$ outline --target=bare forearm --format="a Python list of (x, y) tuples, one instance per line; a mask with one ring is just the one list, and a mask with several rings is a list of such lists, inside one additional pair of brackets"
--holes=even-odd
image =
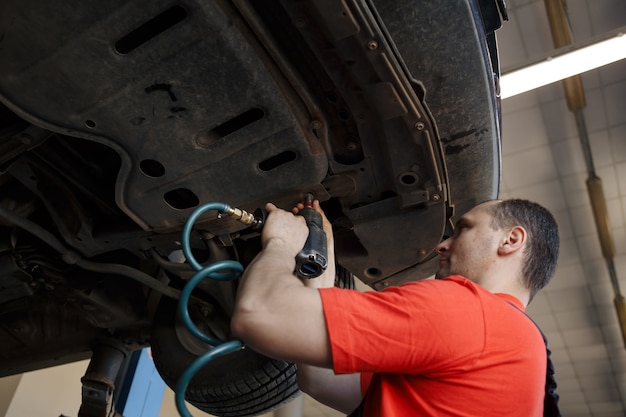
[(240, 280), (237, 297), (237, 310), (253, 311), (257, 314), (268, 313), (277, 308), (276, 304), (280, 302), (279, 295), (284, 292), (288, 293), (294, 288), (300, 288), (304, 285), (292, 274), (295, 267), (295, 258), (291, 257), (280, 247), (280, 243), (269, 242), (264, 249), (261, 255), (256, 257), (247, 268)]
[(360, 374), (350, 374), (336, 375), (332, 369), (322, 368), (304, 364), (298, 364), (298, 385), (301, 390), (306, 393), (319, 402), (344, 413), (348, 414), (358, 406), (362, 399), (360, 385)]

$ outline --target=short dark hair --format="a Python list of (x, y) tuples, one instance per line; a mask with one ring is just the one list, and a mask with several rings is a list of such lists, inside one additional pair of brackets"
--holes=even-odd
[(494, 229), (511, 228), (519, 225), (527, 231), (528, 243), (524, 252), (525, 262), (522, 270), (524, 282), (531, 292), (531, 300), (537, 292), (547, 285), (555, 273), (559, 252), (559, 244), (558, 226), (552, 214), (544, 207), (531, 201), (520, 199), (508, 199), (489, 206), (488, 209), (493, 218), (491, 224)]

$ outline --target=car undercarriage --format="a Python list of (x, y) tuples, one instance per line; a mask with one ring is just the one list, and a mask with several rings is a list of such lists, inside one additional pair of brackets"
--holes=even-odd
[[(376, 290), (432, 275), (437, 264), (434, 248), (450, 232), (454, 215), (498, 195), (500, 175), (500, 119), (495, 31), (506, 14), (501, 1), (287, 1), (82, 1), (5, 0), (0, 5), (0, 377), (92, 357), (127, 357), (130, 352), (151, 345), (158, 370), (171, 387), (191, 361), (208, 348), (188, 335), (176, 317), (176, 302), (184, 285), (194, 273), (181, 254), (181, 231), (189, 214), (202, 203), (216, 201), (252, 211), (269, 201), (288, 209), (310, 192), (319, 200), (333, 225), (338, 265), (345, 276), (354, 277)], [(273, 409), (296, 394), (295, 367), (245, 350), (222, 357), (201, 371), (187, 392), (187, 400), (201, 409), (220, 416), (255, 415)], [(247, 265), (260, 249), (259, 233), (231, 219), (207, 214), (196, 225), (190, 240), (195, 257), (204, 264), (229, 258)], [(191, 315), (203, 330), (222, 340), (230, 339), (229, 320), (237, 284), (233, 282), (202, 282), (189, 306)], [(110, 398), (105, 398), (82, 415), (110, 412)]]

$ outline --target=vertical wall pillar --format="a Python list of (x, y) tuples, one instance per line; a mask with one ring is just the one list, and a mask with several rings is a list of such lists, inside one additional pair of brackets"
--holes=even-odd
[(8, 377), (0, 378), (0, 416), (4, 416), (6, 415), (14, 395), (17, 389), (23, 375), (14, 375)]
[(125, 380), (121, 390), (120, 397), (117, 401), (116, 406), (117, 412), (125, 417), (158, 417), (163, 401), (166, 385), (155, 368), (153, 360), (150, 353), (150, 349), (147, 348), (140, 351), (134, 352), (131, 358), (131, 363), (126, 373)]

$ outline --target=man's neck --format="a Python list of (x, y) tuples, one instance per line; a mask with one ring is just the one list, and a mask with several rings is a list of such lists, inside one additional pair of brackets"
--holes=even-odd
[(502, 275), (498, 274), (484, 277), (473, 281), (487, 290), (492, 293), (498, 293), (507, 294), (516, 298), (524, 305), (525, 309), (530, 301), (530, 291), (522, 285), (521, 281), (522, 280), (512, 276), (508, 275)]

